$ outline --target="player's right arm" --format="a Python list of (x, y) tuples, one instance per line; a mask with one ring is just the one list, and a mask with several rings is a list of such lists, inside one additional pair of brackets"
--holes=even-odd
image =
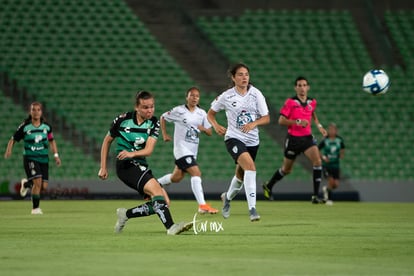
[(108, 178), (107, 163), (107, 159), (110, 146), (114, 139), (114, 138), (107, 134), (104, 139), (101, 148), (101, 164), (100, 169), (98, 173), (98, 176), (103, 180), (107, 179)]
[(166, 125), (166, 121), (164, 117), (165, 116), (161, 116), (160, 121), (160, 125), (161, 131), (163, 138), (164, 141), (167, 142), (173, 140), (170, 138), (172, 137), (168, 135)]
[(226, 131), (226, 128), (222, 126), (217, 122), (216, 117), (217, 112), (213, 110), (210, 108), (207, 114), (207, 118), (210, 123), (213, 127), (217, 134), (221, 136), (225, 135)]
[(23, 123), (21, 124), (20, 124), (17, 130), (10, 139), (7, 145), (7, 147), (4, 156), (6, 159), (10, 157), (11, 156), (13, 147), (16, 142), (18, 142), (23, 139), (25, 134), (24, 132), (24, 128), (26, 124), (27, 123)]
[(292, 112), (292, 99), (288, 98), (280, 110), (280, 115), (278, 121), (279, 124), (285, 126), (290, 127), (296, 125), (304, 127), (306, 127), (309, 123), (308, 121), (302, 118), (297, 118), (293, 117)]
[(8, 143), (7, 146), (4, 156), (5, 159), (9, 158), (12, 154), (12, 149), (14, 145), (15, 141), (13, 138), (11, 138)]
[(305, 127), (307, 126), (309, 122), (306, 120), (297, 119), (295, 120), (289, 119), (283, 115), (280, 115), (278, 122), (281, 125), (286, 126), (299, 125), (303, 127)]

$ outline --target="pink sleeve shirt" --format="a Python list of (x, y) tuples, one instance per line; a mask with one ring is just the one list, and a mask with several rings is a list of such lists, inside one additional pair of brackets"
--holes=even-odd
[(288, 133), (293, 136), (306, 136), (311, 135), (311, 127), (312, 115), (316, 108), (317, 103), (315, 99), (307, 98), (306, 102), (302, 103), (297, 97), (291, 97), (293, 98), (288, 98), (285, 102), (283, 106), (280, 110), (280, 114), (290, 120), (295, 120), (299, 119), (302, 120), (306, 120), (310, 123), (305, 127), (299, 126), (295, 124), (288, 127)]

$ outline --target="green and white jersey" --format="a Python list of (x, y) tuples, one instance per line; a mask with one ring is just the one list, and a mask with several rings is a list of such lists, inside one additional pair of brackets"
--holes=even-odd
[(329, 162), (327, 162), (323, 161), (323, 166), (333, 168), (339, 168), (340, 164), (340, 151), (341, 149), (345, 149), (345, 146), (343, 138), (339, 136), (337, 136), (333, 139), (328, 138), (330, 137), (326, 137), (319, 143), (318, 147), (323, 155), (327, 156), (329, 158)]
[[(128, 112), (118, 116), (113, 122), (111, 127), (108, 133), (111, 137), (116, 138), (116, 154), (124, 150), (131, 152), (140, 150), (144, 148), (149, 137), (154, 137), (152, 138), (158, 139), (160, 126), (157, 118), (153, 117), (145, 121), (142, 124), (138, 124), (136, 117), (136, 112)], [(140, 157), (132, 159), (140, 164), (146, 166), (148, 165), (145, 157)]]
[(23, 138), (24, 144), (24, 148), (23, 155), (30, 160), (36, 161), (42, 163), (48, 163), (49, 159), (48, 155), (49, 151), (49, 141), (53, 140), (53, 135), (51, 126), (47, 123), (43, 122), (37, 127), (30, 122), (25, 122), (20, 125), (15, 133), (12, 138), (19, 143)]

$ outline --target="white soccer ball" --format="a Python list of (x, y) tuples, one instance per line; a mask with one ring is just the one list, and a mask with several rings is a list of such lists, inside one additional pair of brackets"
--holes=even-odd
[(388, 76), (385, 71), (384, 71), (380, 69), (369, 70), (365, 75), (364, 74), (362, 86), (364, 91), (371, 94), (372, 95), (377, 95), (386, 93), (389, 88), (390, 84), (390, 81)]

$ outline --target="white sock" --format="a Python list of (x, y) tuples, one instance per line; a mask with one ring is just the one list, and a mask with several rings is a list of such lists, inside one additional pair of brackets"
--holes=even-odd
[(191, 187), (194, 195), (199, 205), (203, 205), (206, 204), (204, 197), (204, 195), (202, 185), (202, 181), (200, 177), (198, 176), (192, 176), (190, 182), (191, 180)]
[(245, 192), (249, 210), (256, 207), (256, 171), (245, 170), (244, 174)]
[(228, 200), (232, 200), (239, 192), (242, 188), (243, 186), (243, 182), (235, 176), (234, 176), (231, 181), (229, 188), (226, 194)]
[(163, 186), (167, 185), (171, 183), (171, 178), (172, 174), (167, 174), (163, 176), (157, 180), (162, 186)]

